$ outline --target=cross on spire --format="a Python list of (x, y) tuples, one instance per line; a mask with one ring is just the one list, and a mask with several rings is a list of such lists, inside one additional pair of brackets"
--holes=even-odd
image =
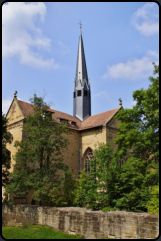
[(79, 24), (78, 22), (79, 26), (80, 24), (80, 29), (82, 24), (83, 25), (82, 23), (81, 25), (81, 19)]

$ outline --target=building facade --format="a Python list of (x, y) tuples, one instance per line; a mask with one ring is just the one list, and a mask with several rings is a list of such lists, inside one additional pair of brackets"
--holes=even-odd
[[(100, 143), (104, 143), (113, 142), (116, 137), (116, 133), (118, 132), (118, 125), (121, 123), (113, 118), (118, 112), (122, 108), (121, 99), (120, 101), (120, 105), (118, 108), (111, 110), (95, 115), (91, 116), (91, 96), (90, 83), (88, 77), (85, 56), (82, 35), (80, 25), (80, 34), (79, 39), (76, 72), (74, 84), (73, 97), (73, 116), (56, 110), (49, 109), (50, 112), (52, 112), (52, 119), (59, 123), (61, 125), (64, 119), (66, 121), (69, 129), (69, 133), (67, 137), (69, 141), (69, 144), (67, 149), (63, 151), (63, 155), (64, 163), (68, 165), (73, 174), (77, 178), (81, 171), (85, 168), (86, 172), (89, 172), (89, 161), (90, 157), (94, 154), (94, 150), (98, 147)], [(7, 144), (7, 148), (11, 154), (11, 167), (9, 171), (13, 172), (14, 165), (14, 161), (12, 157), (15, 153), (16, 149), (13, 145), (15, 140), (22, 141), (26, 138), (23, 128), (26, 117), (34, 111), (32, 105), (17, 98), (17, 92), (15, 92), (14, 97), (8, 111), (6, 116), (9, 120), (7, 130), (11, 133), (12, 137), (12, 144)], [(26, 197), (25, 203), (31, 204), (33, 191)], [(4, 192), (4, 188), (2, 189), (2, 196)]]

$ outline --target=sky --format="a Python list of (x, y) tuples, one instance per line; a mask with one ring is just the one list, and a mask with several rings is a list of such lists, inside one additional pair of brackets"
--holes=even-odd
[(51, 108), (68, 114), (73, 115), (73, 91), (78, 47), (79, 33), (80, 32), (79, 25), (80, 19), (82, 24), (82, 34), (87, 68), (88, 76), (90, 80), (91, 92), (91, 114), (94, 115), (120, 107), (118, 99), (122, 98), (122, 104), (124, 108), (132, 108), (136, 103), (133, 99), (132, 95), (134, 91), (142, 88), (146, 90), (151, 82), (147, 79), (153, 75), (153, 69), (152, 61), (159, 65), (159, 7), (157, 3), (153, 2), (61, 2), (9, 2), (2, 5), (2, 111), (6, 115), (14, 96), (14, 91), (18, 91), (17, 98), (23, 101), (29, 102), (35, 92), (39, 96), (43, 97), (45, 102), (51, 105)]

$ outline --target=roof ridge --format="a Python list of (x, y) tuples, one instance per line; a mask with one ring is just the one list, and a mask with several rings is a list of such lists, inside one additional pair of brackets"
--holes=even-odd
[[(53, 112), (52, 118), (56, 120), (61, 119), (65, 119), (69, 121), (73, 121), (77, 123), (77, 127), (71, 126), (69, 126), (73, 129), (81, 130), (98, 127), (99, 126), (104, 126), (105, 122), (106, 123), (119, 111), (120, 107), (118, 108), (117, 108), (100, 113), (92, 116), (90, 116), (83, 121), (81, 121), (76, 117), (61, 111), (56, 110), (52, 109), (49, 108), (48, 110), (52, 112)], [(24, 112), (24, 116), (27, 116), (28, 114), (33, 112), (32, 105), (32, 104), (18, 99), (17, 101), (19, 102), (20, 106), (20, 107)]]
[[(73, 117), (73, 116), (67, 113), (53, 109), (49, 108), (51, 110), (59, 112), (64, 114), (69, 115)], [(18, 101), (24, 102), (31, 105), (35, 105), (34, 104), (24, 101), (23, 101), (19, 99), (18, 100)]]
[(101, 114), (111, 111), (113, 111), (119, 109), (119, 107), (117, 108), (103, 112), (90, 116), (88, 117), (91, 117)]

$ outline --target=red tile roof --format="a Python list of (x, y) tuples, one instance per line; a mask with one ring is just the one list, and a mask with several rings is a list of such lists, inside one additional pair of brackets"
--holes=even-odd
[[(59, 118), (60, 119), (68, 120), (68, 126), (70, 129), (81, 130), (92, 128), (99, 126), (101, 126), (104, 124), (114, 116), (120, 108), (118, 108), (108, 111), (95, 115), (89, 117), (82, 122), (75, 117), (70, 115), (56, 110), (48, 109), (48, 111), (53, 112), (52, 117), (55, 120), (59, 122)], [(27, 115), (33, 112), (33, 108), (31, 104), (17, 99), (20, 107), (25, 117), (29, 116)], [(71, 124), (70, 122), (75, 122), (76, 124), (76, 126)]]

